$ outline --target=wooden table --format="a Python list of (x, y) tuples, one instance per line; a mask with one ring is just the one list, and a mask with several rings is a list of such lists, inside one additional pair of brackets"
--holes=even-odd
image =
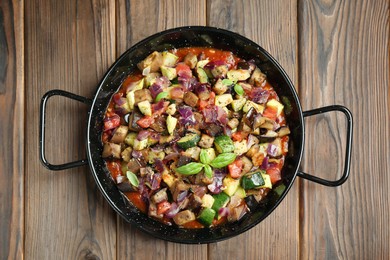
[[(390, 259), (390, 230), (389, 225), (390, 197), (390, 162), (389, 19), (389, 2), (385, 0), (310, 1), (306, 0), (233, 1), (221, 0), (174, 0), (112, 1), (107, 0), (63, 1), (1, 0), (0, 5), (0, 139), (2, 144), (0, 150), (0, 259), (286, 259)], [(104, 73), (120, 54), (140, 40), (158, 31), (185, 25), (206, 25), (224, 28), (241, 34), (253, 40), (270, 52), (287, 71), (299, 93), (304, 110), (332, 104), (346, 105), (353, 112), (355, 125), (350, 179), (338, 188), (325, 187), (298, 178), (285, 200), (267, 219), (246, 233), (222, 242), (205, 245), (181, 245), (154, 239), (126, 223), (115, 214), (98, 190), (87, 166), (59, 172), (50, 172), (40, 164), (38, 153), (39, 107), (40, 99), (46, 91), (56, 88), (91, 97)], [(343, 168), (346, 125), (343, 116), (336, 113), (306, 119), (306, 142), (302, 170), (335, 180)], [(85, 156), (86, 107), (75, 102), (54, 97), (48, 104), (47, 147), (48, 159), (53, 163), (61, 163), (75, 160)]]

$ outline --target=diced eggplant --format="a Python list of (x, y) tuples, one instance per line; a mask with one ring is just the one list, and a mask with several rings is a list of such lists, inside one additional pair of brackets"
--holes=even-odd
[(243, 162), (242, 174), (246, 174), (246, 173), (250, 172), (251, 168), (252, 170), (253, 165), (252, 161), (247, 157), (246, 156), (242, 156), (241, 158), (242, 164)]
[(121, 145), (113, 143), (108, 142), (106, 143), (105, 143), (103, 148), (102, 157), (105, 158), (111, 157), (119, 159), (121, 158)]
[(218, 79), (216, 83), (214, 84), (213, 89), (214, 92), (219, 95), (223, 94), (228, 90), (228, 86), (222, 83), (222, 79)]
[(200, 151), (201, 153), (201, 148), (197, 146), (192, 147), (187, 149), (186, 150), (183, 154), (183, 155), (188, 156), (196, 161), (199, 161)]
[(149, 89), (139, 89), (141, 90), (136, 90), (134, 93), (134, 101), (135, 105), (136, 105), (141, 102), (146, 100), (150, 102), (150, 103), (153, 102), (153, 97), (152, 99), (151, 93)]
[(184, 63), (188, 65), (191, 69), (194, 69), (198, 61), (197, 57), (196, 55), (192, 53), (188, 53), (184, 58)]
[(128, 162), (129, 162), (131, 158), (132, 148), (133, 147), (128, 147), (122, 151), (121, 156), (123, 160), (123, 161)]
[(110, 141), (110, 142), (118, 144), (123, 143), (125, 139), (129, 129), (129, 127), (124, 125), (120, 125), (115, 131)]
[(149, 127), (157, 132), (161, 133), (167, 130), (167, 126), (166, 124), (167, 120), (165, 119), (168, 118), (164, 115), (162, 115), (155, 118), (153, 123)]
[(163, 214), (157, 214), (157, 207), (155, 203), (150, 203), (149, 206), (148, 215), (152, 217), (160, 219), (163, 218)]
[(194, 194), (192, 194), (189, 198), (189, 202), (188, 207), (189, 209), (196, 210), (200, 208), (202, 204), (202, 199), (198, 196)]
[(190, 156), (184, 155), (180, 155), (177, 163), (177, 167), (179, 167), (187, 164), (191, 162), (192, 160)]
[(236, 70), (231, 70), (227, 72), (227, 77), (231, 80), (236, 82), (237, 81), (242, 81), (246, 80), (251, 77), (249, 70), (238, 69)]
[(253, 125), (253, 129), (257, 129), (258, 128), (263, 124), (266, 122), (266, 118), (262, 116), (260, 115), (262, 114), (257, 114), (255, 118), (254, 119)]
[(232, 118), (232, 119), (228, 121), (227, 125), (232, 129), (233, 129), (237, 128), (239, 124), (239, 120), (236, 118)]
[(253, 127), (255, 120), (255, 119), (258, 114), (255, 108), (251, 107), (245, 115), (244, 114), (243, 120), (247, 125), (253, 129), (254, 129)]
[(167, 189), (168, 188), (165, 188), (160, 190), (152, 196), (151, 199), (153, 203), (157, 204), (165, 200), (168, 200)]
[(216, 124), (210, 123), (212, 124), (208, 124), (208, 126), (206, 130), (207, 134), (213, 137), (217, 136), (219, 134), (223, 133), (223, 128), (220, 126)]
[(227, 73), (228, 73), (228, 66), (224, 64), (222, 65), (221, 65), (214, 67), (211, 71), (212, 74), (214, 78), (225, 78)]
[(140, 171), (141, 167), (143, 167), (143, 166), (139, 160), (134, 158), (132, 159), (130, 159), (127, 165), (127, 166), (129, 170), (130, 171), (136, 174), (137, 173)]
[(173, 219), (176, 224), (180, 226), (192, 221), (196, 219), (195, 216), (195, 214), (190, 210), (185, 210), (176, 214)]
[(147, 68), (149, 68), (149, 72), (157, 72), (159, 69), (162, 64), (163, 66), (163, 60), (162, 53), (160, 52), (154, 51), (154, 52), (149, 55), (149, 56), (139, 63), (137, 65), (140, 70), (143, 71)]
[(127, 180), (121, 183), (117, 184), (118, 189), (123, 192), (128, 192), (135, 191), (135, 189), (133, 185), (131, 185), (131, 183)]
[(211, 148), (213, 146), (214, 138), (214, 137), (204, 134), (202, 134), (201, 138), (198, 144), (200, 147), (205, 148)]
[(154, 174), (153, 169), (150, 167), (141, 167), (140, 170), (140, 176), (142, 177), (149, 176), (147, 175), (152, 176)]
[(135, 107), (129, 118), (129, 129), (133, 131), (141, 131), (142, 129), (137, 123), (137, 121), (143, 117), (143, 116), (139, 110), (138, 107)]
[(284, 126), (282, 127), (281, 127), (277, 133), (278, 133), (278, 137), (282, 137), (290, 134), (290, 130), (288, 126)]
[(186, 92), (184, 96), (184, 102), (188, 105), (192, 107), (195, 107), (197, 104), (199, 99), (197, 95), (192, 92), (188, 91), (190, 92)]
[(262, 85), (266, 78), (266, 75), (263, 73), (261, 71), (258, 67), (256, 67), (251, 76), (249, 83), (253, 85), (260, 86)]
[(172, 197), (174, 201), (177, 201), (178, 199), (179, 194), (183, 192), (184, 191), (188, 190), (190, 187), (190, 185), (181, 181), (177, 181), (174, 186), (173, 188)]
[(260, 143), (271, 142), (277, 137), (278, 137), (278, 133), (276, 133), (276, 132), (272, 130), (268, 130), (265, 134), (261, 134), (259, 137), (259, 139)]

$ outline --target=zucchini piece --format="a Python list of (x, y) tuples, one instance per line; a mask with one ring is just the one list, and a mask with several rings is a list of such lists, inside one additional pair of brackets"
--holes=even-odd
[(147, 100), (143, 100), (145, 101), (142, 101), (138, 103), (138, 107), (142, 114), (149, 116), (153, 115), (152, 114), (152, 111), (150, 102)]
[(227, 72), (227, 78), (235, 82), (239, 81), (243, 81), (248, 79), (251, 76), (249, 71), (248, 70), (238, 69), (236, 70), (231, 70)]
[(263, 185), (259, 188), (268, 188), (272, 189), (272, 183), (269, 175), (264, 173), (261, 174), (264, 181), (264, 185)]
[(252, 107), (256, 109), (257, 113), (258, 113), (262, 114), (264, 111), (264, 106), (261, 105), (249, 100), (247, 100), (242, 109), (243, 111), (243, 112), (247, 113)]
[(241, 155), (245, 153), (249, 150), (247, 144), (247, 140), (243, 139), (245, 140), (239, 141), (235, 141), (234, 144), (234, 153), (238, 155)]
[(223, 192), (221, 192), (221, 193), (213, 195), (214, 201), (213, 206), (212, 204), (212, 209), (216, 211), (214, 212), (218, 212), (220, 208), (225, 207), (228, 203), (230, 199), (229, 195)]
[(225, 192), (227, 195), (232, 196), (236, 192), (239, 186), (240, 182), (240, 180), (238, 179), (234, 179), (228, 176), (223, 179), (223, 186), (226, 188), (222, 191)]
[(200, 139), (200, 136), (196, 134), (192, 133), (191, 134), (187, 134), (187, 135), (183, 137), (177, 142), (178, 144), (181, 148), (186, 149), (196, 146)]
[(176, 127), (177, 123), (177, 118), (173, 117), (170, 115), (169, 114), (166, 121), (167, 125), (167, 129), (169, 134), (172, 135)]
[(177, 73), (175, 68), (174, 68), (163, 66), (160, 67), (162, 75), (166, 77), (170, 80), (172, 80), (177, 77)]
[(233, 102), (233, 98), (231, 94), (224, 94), (220, 95), (216, 95), (215, 100), (215, 105), (221, 107), (225, 107), (231, 103)]
[(234, 111), (237, 112), (241, 110), (244, 106), (247, 100), (244, 98), (240, 98), (242, 99), (236, 99), (232, 101), (231, 105)]
[(216, 213), (216, 211), (210, 208), (206, 208), (202, 209), (198, 217), (198, 221), (205, 225), (206, 226), (210, 226), (212, 223), (215, 217)]
[(133, 149), (138, 151), (142, 150), (146, 148), (148, 144), (148, 140), (147, 138), (141, 141), (140, 142), (137, 138), (134, 140)]
[(265, 185), (265, 182), (261, 172), (264, 174), (264, 171), (256, 171), (245, 175), (241, 178), (241, 185), (243, 189), (247, 190), (251, 189), (263, 187), (261, 186)]
[(166, 111), (166, 113), (170, 115), (174, 115), (176, 111), (176, 104), (173, 103), (169, 105)]
[(234, 194), (234, 195), (239, 197), (240, 198), (244, 199), (246, 197), (246, 193), (244, 189), (240, 186), (239, 186)]
[(220, 136), (215, 137), (214, 143), (216, 148), (219, 153), (226, 153), (234, 151), (235, 147), (233, 142), (228, 135), (222, 135)]
[(209, 194), (205, 194), (202, 198), (202, 207), (207, 208), (211, 208), (213, 205), (215, 200), (213, 196)]
[(179, 58), (179, 57), (167, 51), (163, 51), (165, 52), (162, 52), (162, 64), (165, 66), (169, 67), (173, 67), (176, 63)]
[(136, 139), (137, 135), (137, 133), (135, 132), (130, 132), (130, 134), (129, 132), (125, 138), (124, 142), (128, 145), (130, 146), (134, 146), (134, 140)]
[(200, 83), (208, 83), (208, 77), (204, 69), (203, 68), (199, 68), (199, 66), (196, 70), (198, 78)]

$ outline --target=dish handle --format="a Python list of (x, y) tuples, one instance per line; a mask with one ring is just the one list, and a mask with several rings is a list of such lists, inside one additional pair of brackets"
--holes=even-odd
[(347, 119), (347, 130), (346, 149), (344, 167), (343, 174), (338, 180), (332, 181), (317, 177), (306, 173), (302, 171), (298, 171), (297, 174), (298, 176), (311, 181), (327, 186), (335, 187), (340, 185), (344, 183), (347, 179), (349, 175), (350, 171), (351, 155), (352, 142), (353, 128), (353, 120), (351, 112), (346, 107), (339, 105), (332, 105), (303, 112), (303, 117), (307, 117), (315, 115), (334, 111), (338, 111), (343, 112)]
[(43, 165), (50, 170), (56, 171), (63, 170), (88, 164), (88, 161), (85, 159), (57, 165), (49, 163), (46, 158), (45, 153), (45, 130), (46, 108), (47, 102), (51, 96), (60, 96), (76, 100), (83, 103), (87, 105), (91, 105), (92, 101), (89, 99), (66, 91), (60, 90), (55, 89), (47, 92), (41, 99), (40, 110), (40, 138), (39, 143), (40, 155), (40, 159)]

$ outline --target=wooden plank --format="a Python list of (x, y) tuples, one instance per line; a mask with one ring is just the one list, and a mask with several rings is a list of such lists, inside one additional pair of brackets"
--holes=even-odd
[[(39, 116), (38, 105), (43, 94), (48, 90), (58, 88), (91, 98), (104, 72), (115, 59), (115, 2), (103, 1), (26, 1), (26, 84), (27, 88), (26, 123), (27, 128), (26, 137), (26, 217), (25, 256), (30, 259), (78, 259), (83, 258), (116, 259), (116, 218), (114, 212), (100, 194), (88, 168), (84, 167), (58, 172), (50, 172), (40, 164), (38, 156), (38, 120)], [(48, 160), (52, 163), (62, 163), (76, 160), (85, 157), (86, 106), (64, 98), (54, 97), (48, 103), (46, 147)]]
[[(389, 109), (390, 105), (389, 80), (389, 1), (372, 1), (364, 0), (352, 1), (307, 1), (303, 0), (299, 2), (300, 18), (299, 26), (300, 36), (299, 54), (300, 66), (300, 92), (305, 94), (302, 104), (305, 110), (326, 105), (341, 104), (350, 108), (355, 118), (351, 174), (349, 179), (342, 187), (330, 188), (303, 181), (302, 198), (302, 238), (301, 259), (388, 259), (390, 252), (390, 229), (388, 223), (388, 216), (390, 209), (389, 194), (390, 180), (390, 150)], [(345, 144), (345, 120), (342, 116), (328, 115), (308, 120), (306, 124), (307, 130), (303, 169), (323, 177), (334, 179), (339, 176), (342, 169)]]
[[(272, 54), (277, 59), (287, 72), (295, 84), (297, 83), (297, 20), (296, 1), (235, 1), (213, 0), (208, 2), (208, 25), (223, 28), (237, 32), (256, 42)], [(285, 199), (271, 215), (258, 225), (249, 231), (239, 236), (226, 241), (210, 245), (210, 259), (296, 259), (299, 254), (299, 224), (298, 184), (296, 182)]]
[[(178, 1), (167, 0), (169, 1), (147, 0), (145, 1), (118, 1), (117, 13), (119, 28), (117, 34), (118, 55), (140, 40), (157, 32), (170, 28), (187, 25), (205, 25), (206, 21), (206, 5), (205, 1), (199, 1), (195, 0), (187, 1), (182, 0)], [(167, 242), (153, 238), (139, 231), (127, 223), (120, 219), (118, 222), (118, 257), (134, 259), (207, 259), (207, 245), (183, 245)]]
[(23, 241), (24, 227), (24, 184), (23, 180), (24, 164), (24, 132), (25, 106), (24, 100), (25, 96), (24, 79), (24, 19), (23, 14), (24, 10), (23, 1), (0, 1), (0, 109), (1, 107), (0, 118), (1, 123), (0, 130), (0, 143), (1, 141), (0, 156), (1, 160), (0, 165), (0, 228), (1, 232), (0, 239), (0, 259), (22, 259), (24, 247)]

